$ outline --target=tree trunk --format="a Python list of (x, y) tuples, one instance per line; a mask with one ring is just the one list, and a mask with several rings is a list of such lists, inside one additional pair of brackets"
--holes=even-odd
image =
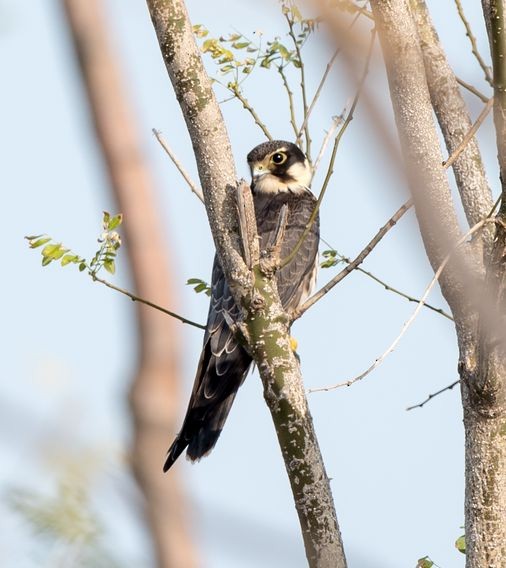
[[(347, 568), (330, 487), (308, 408), (299, 366), (289, 346), (289, 320), (281, 305), (273, 279), (273, 271), (263, 271), (259, 265), (257, 236), (251, 192), (237, 181), (227, 131), (208, 76), (205, 71), (183, 0), (146, 0), (166, 67), (184, 116), (194, 149), (207, 212), (218, 256), (237, 305), (243, 308), (243, 318), (237, 327), (258, 366), (264, 386), (265, 397), (271, 411), (293, 493), (309, 564), (313, 568)], [(237, 207), (240, 194), (245, 198), (244, 217), (254, 222), (241, 224), (241, 235), (248, 235), (248, 242), (241, 242)], [(246, 266), (245, 260), (247, 256), (254, 261)]]
[[(495, 240), (488, 239), (489, 247), (487, 274), (484, 282), (485, 265), (475, 252), (466, 267), (462, 259), (446, 269), (441, 280), (442, 291), (454, 315), (460, 352), (459, 371), (462, 382), (462, 397), (464, 410), (466, 471), (465, 488), (466, 568), (506, 568), (506, 354), (504, 333), (505, 325), (505, 272), (506, 229), (504, 223), (506, 208), (501, 208)], [(420, 228), (429, 260), (435, 269), (440, 265), (442, 252), (456, 242), (459, 232), (454, 205), (442, 167), (437, 133), (434, 127), (427, 83), (431, 86), (432, 102), (437, 108), (447, 145), (451, 149), (459, 143), (469, 122), (460, 101), (438, 91), (447, 85), (454, 85), (422, 0), (410, 0), (418, 12), (419, 38), (406, 0), (370, 0), (378, 27), (386, 64), (392, 101), (404, 152), (410, 168), (418, 177), (412, 185)], [(491, 213), (487, 208), (490, 198), (477, 151), (471, 145), (459, 159), (457, 178), (464, 208), (471, 223)], [(504, 133), (506, 112), (498, 109), (496, 99), (495, 119), (498, 132)], [(506, 157), (504, 134), (498, 135), (499, 157)], [(470, 186), (471, 179), (465, 171), (477, 173), (479, 182)], [(497, 4), (500, 0), (483, 0), (485, 4)], [(425, 75), (419, 39), (425, 56)], [(497, 63), (505, 64), (504, 57), (497, 57)], [(474, 286), (477, 278), (481, 280), (479, 290)], [(492, 34), (494, 26), (489, 25)]]
[[(64, 0), (64, 5), (79, 61), (97, 135), (107, 166), (114, 195), (125, 220), (123, 225), (132, 276), (138, 295), (161, 305), (174, 305), (174, 297), (171, 288), (168, 254), (164, 241), (153, 192), (153, 183), (144, 161), (135, 130), (133, 115), (128, 103), (117, 63), (108, 40), (108, 35), (97, 0)], [(153, 539), (159, 568), (194, 568), (197, 564), (196, 555), (189, 532), (188, 507), (177, 472), (168, 479), (162, 472), (163, 459), (167, 449), (168, 434), (176, 429), (175, 421), (179, 414), (179, 356), (178, 335), (181, 323), (147, 306), (136, 303), (139, 340), (139, 366), (132, 386), (130, 399), (134, 422), (134, 444), (132, 454), (132, 467), (145, 498), (145, 508)]]

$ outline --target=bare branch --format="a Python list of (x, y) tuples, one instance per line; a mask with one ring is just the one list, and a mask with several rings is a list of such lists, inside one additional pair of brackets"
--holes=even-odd
[(323, 200), (333, 172), (333, 167), (341, 139), (348, 126), (353, 119), (355, 110), (366, 78), (369, 70), (369, 65), (376, 33), (374, 28), (371, 33), (371, 37), (369, 45), (369, 50), (367, 54), (363, 73), (358, 85), (356, 94), (351, 107), (345, 120), (335, 139), (327, 173), (325, 178), (314, 209), (306, 226), (301, 236), (295, 246), (287, 257), (282, 260), (281, 266), (285, 266), (291, 262), (299, 250), (310, 231), (313, 224), (318, 214), (319, 209)]
[(327, 132), (323, 140), (318, 154), (313, 166), (313, 179), (326, 150), (328, 145), (335, 132), (339, 126), (343, 123), (346, 110), (346, 108), (341, 115), (333, 117), (331, 126)]
[(204, 203), (204, 199), (200, 188), (195, 184), (182, 164), (177, 158), (159, 130), (153, 128), (152, 131), (154, 135), (162, 147), (178, 170), (190, 188), (193, 193), (197, 196), (202, 203)]
[(409, 200), (399, 208), (366, 246), (353, 261), (352, 261), (323, 287), (316, 293), (312, 296), (292, 314), (292, 320), (298, 319), (306, 311), (318, 301), (336, 285), (361, 264), (388, 232), (400, 219), (409, 209), (412, 205), (412, 200)]
[[(305, 124), (303, 131), (304, 131), (305, 143), (305, 153), (310, 163), (312, 163), (311, 154), (311, 139), (309, 129), (306, 118), (308, 115), (307, 88), (305, 73), (305, 65), (302, 57), (299, 43), (295, 34), (293, 22), (289, 14), (285, 13), (284, 15), (289, 27), (289, 34), (293, 42), (299, 63), (300, 83), (303, 106), (303, 113)], [(298, 144), (299, 138), (297, 138), (296, 142)]]
[(471, 127), (460, 143), (447, 160), (443, 162), (443, 166), (448, 169), (459, 157), (478, 130), (492, 108), (494, 99), (492, 98), (487, 101), (487, 103), (476, 120)]
[(317, 392), (334, 390), (341, 387), (348, 387), (363, 379), (382, 364), (389, 354), (393, 352), (407, 331), (418, 315), (431, 291), (437, 282), (450, 259), (452, 255), (467, 239), (485, 226), (488, 222), (494, 222), (494, 220), (486, 218), (475, 225), (458, 241), (453, 249), (443, 260), (443, 261), (436, 271), (433, 278), (424, 293), (412, 315), (404, 324), (399, 334), (390, 345), (365, 371), (351, 379), (331, 386), (312, 389), (308, 392)]
[[(296, 142), (299, 141), (308, 123), (309, 118), (320, 96), (329, 74), (340, 52), (340, 47), (334, 53), (328, 63), (311, 102), (299, 131), (296, 136)], [(350, 24), (347, 32), (351, 30), (361, 14), (364, 14), (365, 10), (357, 7), (357, 13)]]
[(298, 131), (295, 114), (295, 105), (292, 91), (282, 65), (279, 65), (277, 68), (278, 72), (282, 79), (284, 88), (287, 94), (290, 114), (290, 123), (292, 127), (295, 136), (297, 137)]
[(457, 77), (457, 81), (460, 85), (480, 99), (482, 102), (487, 103), (489, 99), (489, 97), (488, 97), (480, 91), (474, 86), (466, 82), (462, 79), (461, 78)]
[(430, 401), (434, 398), (447, 391), (452, 390), (455, 386), (461, 382), (459, 379), (439, 390), (434, 393), (428, 395), (427, 398), (420, 403), (407, 407), (405, 411), (410, 411), (417, 408), (421, 408)]
[(471, 46), (472, 52), (484, 73), (484, 76), (487, 82), (493, 87), (493, 83), (492, 76), (490, 67), (487, 65), (481, 56), (477, 47), (477, 43), (471, 27), (465, 15), (461, 1), (462, 0), (455, 0), (455, 2), (459, 16), (461, 20), (464, 25), (466, 31), (466, 35), (469, 39)]
[(132, 301), (141, 303), (161, 312), (191, 326), (201, 329), (205, 329), (207, 328), (203, 325), (188, 319), (180, 315), (154, 303), (113, 284), (110, 282), (95, 275), (92, 275), (92, 279), (130, 298)]
[[(420, 299), (409, 295), (388, 284), (382, 280), (372, 273), (360, 267), (357, 267), (356, 270), (366, 275), (375, 281), (383, 286), (386, 290), (396, 294), (406, 299), (410, 302), (419, 303)], [(441, 315), (451, 321), (454, 321), (454, 318), (448, 313), (441, 308), (438, 308), (426, 302), (425, 301), (424, 306), (432, 311)], [(349, 259), (343, 259), (347, 262), (350, 263)]]
[(243, 94), (236, 83), (231, 89), (234, 95), (242, 104), (244, 109), (248, 111), (257, 125), (262, 131), (268, 140), (273, 140), (273, 138), (265, 124), (264, 124), (255, 110)]
[[(413, 303), (419, 303), (419, 299), (404, 292), (392, 286), (371, 272), (364, 269), (360, 266), (356, 266), (355, 270), (367, 276), (374, 281), (382, 286), (385, 290), (404, 298)], [(347, 264), (351, 264), (353, 261), (349, 258), (343, 255), (336, 250), (335, 247), (322, 237), (320, 237), (320, 240), (336, 253), (340, 260), (341, 261)], [(453, 321), (453, 317), (445, 311), (443, 309), (432, 306), (431, 304), (425, 303), (424, 306), (429, 309), (450, 320)]]

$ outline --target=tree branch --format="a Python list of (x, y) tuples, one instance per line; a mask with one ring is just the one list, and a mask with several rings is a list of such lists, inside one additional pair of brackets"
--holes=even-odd
[(400, 219), (408, 210), (412, 205), (412, 201), (410, 199), (402, 205), (377, 233), (355, 259), (351, 262), (316, 293), (312, 296), (292, 314), (292, 320), (294, 321), (300, 317), (311, 307), (332, 289), (336, 285), (361, 264), (388, 232)]
[[(301, 53), (298, 41), (294, 31), (293, 22), (289, 14), (285, 13), (284, 15), (289, 27), (289, 34), (292, 39), (299, 63), (300, 83), (303, 106), (303, 118), (305, 125), (303, 130), (305, 135), (305, 153), (310, 163), (312, 163), (311, 154), (311, 139), (308, 124), (306, 118), (308, 115), (307, 88), (305, 74), (305, 65)], [(296, 143), (299, 140), (298, 137)]]
[(493, 97), (487, 101), (487, 103), (476, 120), (471, 127), (458, 146), (443, 164), (444, 168), (448, 168), (453, 165), (456, 160), (458, 159), (478, 130), (492, 108), (493, 104)]
[(422, 402), (406, 408), (406, 411), (410, 411), (417, 408), (421, 408), (430, 401), (434, 398), (447, 391), (452, 390), (455, 386), (461, 382), (459, 379), (439, 390), (434, 393), (428, 395)]
[(128, 297), (134, 302), (138, 302), (150, 307), (178, 320), (181, 322), (200, 329), (206, 329), (206, 326), (203, 325), (188, 319), (157, 304), (136, 295), (123, 288), (117, 286), (106, 280), (95, 275), (91, 275), (93, 280), (102, 284), (109, 288), (121, 293)]
[[(346, 568), (346, 562), (329, 483), (306, 400), (299, 366), (290, 345), (289, 334), (290, 323), (280, 304), (274, 275), (264, 273), (259, 263), (250, 271), (243, 260), (242, 249), (250, 247), (250, 243), (241, 243), (238, 227), (236, 177), (231, 150), (223, 119), (202, 62), (183, 0), (146, 0), (158, 38), (163, 57), (190, 134), (196, 158), (208, 216), (218, 256), (237, 305), (243, 309), (244, 317), (241, 324), (247, 331), (249, 349), (259, 369), (264, 387), (264, 396), (271, 412), (292, 490), (309, 564), (313, 568)], [(253, 207), (245, 195), (245, 205), (254, 220)], [(250, 235), (249, 228), (242, 235)]]
[(431, 291), (441, 276), (453, 253), (471, 236), (481, 229), (488, 223), (494, 221), (490, 219), (486, 218), (472, 227), (466, 234), (461, 237), (453, 249), (443, 260), (441, 264), (437, 269), (430, 283), (427, 287), (412, 315), (404, 324), (399, 334), (385, 351), (362, 373), (349, 380), (330, 386), (312, 389), (308, 392), (325, 392), (343, 387), (348, 387), (363, 379), (382, 364), (389, 354), (393, 352), (407, 331), (418, 315)]
[(172, 150), (162, 135), (160, 131), (153, 128), (152, 131), (161, 146), (167, 154), (182, 176), (190, 188), (193, 193), (197, 196), (202, 203), (204, 203), (204, 199), (201, 191), (198, 187), (193, 181), (186, 170), (182, 164), (177, 158)]
[[(485, 217), (493, 204), (491, 191), (489, 187), (477, 141), (473, 137), (489, 109), (490, 102), (473, 126), (466, 104), (461, 94), (456, 77), (449, 64), (430, 16), (425, 0), (410, 0), (417, 28), (431, 101), (444, 137), (451, 158), (444, 163), (445, 167), (452, 165), (456, 182), (469, 226), (472, 226)], [(492, 240), (492, 231), (487, 229), (481, 233), (489, 252)]]
[(290, 123), (292, 127), (295, 136), (297, 137), (298, 131), (295, 114), (295, 105), (293, 96), (293, 92), (292, 92), (282, 65), (276, 66), (283, 83), (283, 86), (287, 94), (289, 107), (290, 117)]
[(461, 78), (457, 77), (457, 80), (458, 84), (473, 94), (481, 100), (482, 102), (487, 103), (489, 99), (489, 97), (488, 97), (480, 91), (474, 86), (466, 82)]
[(471, 46), (472, 52), (481, 68), (483, 71), (485, 79), (492, 87), (493, 85), (492, 77), (490, 68), (485, 62), (481, 56), (478, 49), (476, 39), (474, 35), (471, 27), (465, 15), (461, 1), (462, 0), (455, 0), (456, 5), (459, 17), (464, 25), (466, 31), (466, 35), (469, 39)]
[(192, 568), (198, 565), (197, 553), (192, 541), (191, 520), (182, 481), (178, 474), (162, 483), (160, 471), (166, 446), (166, 431), (175, 427), (180, 399), (179, 336), (175, 321), (142, 304), (146, 304), (192, 325), (201, 326), (140, 298), (149, 297), (159, 303), (174, 303), (171, 266), (155, 196), (155, 185), (142, 153), (135, 117), (128, 98), (128, 94), (111, 41), (111, 32), (102, 13), (103, 3), (99, 0), (66, 0), (61, 3), (66, 13), (90, 109), (99, 149), (105, 161), (112, 193), (127, 221), (123, 226), (129, 265), (136, 294), (131, 294), (95, 276), (96, 281), (127, 295), (137, 302), (135, 327), (138, 331), (138, 367), (132, 370), (129, 398), (133, 425), (129, 464), (144, 495), (143, 510), (150, 526), (157, 567), (162, 568), (175, 567)]
[(232, 89), (234, 96), (242, 103), (243, 107), (252, 117), (254, 121), (257, 125), (262, 131), (268, 140), (273, 140), (273, 138), (269, 131), (267, 127), (262, 121), (257, 113), (246, 98), (242, 93), (238, 85), (235, 85)]
[(369, 65), (375, 38), (376, 30), (372, 30), (369, 46), (369, 50), (367, 54), (363, 73), (360, 79), (352, 105), (344, 122), (335, 139), (333, 148), (326, 175), (314, 209), (303, 232), (295, 246), (287, 257), (281, 261), (281, 267), (285, 266), (291, 262), (298, 252), (304, 241), (307, 237), (316, 218), (331, 178), (333, 173), (333, 167), (337, 153), (337, 150), (342, 137), (347, 128), (353, 119), (355, 110), (366, 78), (369, 70)]

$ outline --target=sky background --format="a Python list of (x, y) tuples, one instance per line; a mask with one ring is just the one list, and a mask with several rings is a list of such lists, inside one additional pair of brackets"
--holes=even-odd
[[(104, 528), (104, 545), (123, 566), (153, 567), (153, 560), (138, 509), (140, 497), (124, 461), (132, 431), (126, 398), (135, 364), (134, 309), (131, 302), (69, 268), (41, 268), (38, 251), (29, 251), (22, 236), (46, 232), (86, 257), (93, 253), (103, 209), (115, 211), (59, 1), (53, 0), (0, 0), (0, 64), (3, 71), (0, 111), (0, 182), (5, 201), (1, 212), (3, 321), (0, 396), (0, 441), (3, 459), (0, 471), (0, 564), (20, 567), (53, 566), (54, 549), (43, 548), (7, 501), (14, 487), (52, 495), (65, 464), (98, 463), (93, 480), (93, 506)], [(442, 568), (462, 568), (465, 559), (453, 546), (463, 523), (463, 428), (459, 393), (454, 389), (412, 413), (404, 409), (456, 379), (457, 351), (452, 323), (424, 309), (397, 349), (378, 370), (354, 387), (308, 396), (331, 483), (350, 568), (408, 568), (427, 553)], [(242, 387), (215, 451), (196, 466), (180, 461), (194, 510), (194, 534), (204, 568), (305, 567), (304, 553), (286, 474), (258, 376), (255, 372)], [(150, 128), (160, 129), (192, 175), (198, 179), (190, 142), (167, 76), (144, 1), (104, 0), (112, 37), (123, 66), (129, 96), (137, 112), (143, 148), (157, 182), (159, 208), (174, 264), (178, 311), (192, 319), (205, 321), (208, 299), (184, 285), (189, 277), (209, 278), (214, 249), (204, 211), (153, 138)], [(307, 389), (344, 381), (363, 371), (391, 342), (415, 307), (359, 273), (353, 273), (294, 326)], [(321, 215), (322, 236), (344, 255), (355, 256), (407, 197), (406, 188), (391, 163), (366, 113), (360, 109), (343, 139)], [(363, 267), (400, 289), (420, 297), (432, 276), (411, 211), (368, 258)], [(214, 37), (239, 30), (248, 35), (261, 31), (266, 39), (287, 33), (276, 1), (187, 1), (193, 23), (203, 23)], [(452, 1), (428, 1), (451, 62), (459, 76), (487, 92)], [(292, 139), (285, 96), (275, 73), (259, 69), (244, 84), (245, 93), (278, 139)], [(339, 114), (354, 93), (339, 62), (311, 119), (314, 148), (318, 148), (333, 115)], [(248, 177), (245, 155), (264, 137), (236, 100), (222, 105), (240, 175)], [(185, 382), (181, 414), (186, 406), (201, 346), (201, 331), (181, 325)], [(313, 93), (333, 49), (317, 38), (306, 49), (309, 92)], [(478, 135), (493, 190), (498, 190), (494, 137), (490, 116)], [(479, 4), (470, 0), (463, 2), (483, 53), (489, 59)], [(371, 73), (370, 81), (391, 121), (387, 86), (381, 69)], [(126, 257), (120, 258), (115, 284), (130, 287)], [(466, 95), (474, 118), (480, 112), (481, 102)], [(431, 302), (444, 307), (439, 291), (433, 292)], [(334, 269), (320, 272), (320, 284), (333, 275)], [(323, 166), (312, 188), (317, 192), (325, 170)], [(213, 62), (206, 58), (209, 71), (216, 74)]]

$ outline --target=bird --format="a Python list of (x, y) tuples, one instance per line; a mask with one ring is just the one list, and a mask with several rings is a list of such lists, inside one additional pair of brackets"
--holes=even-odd
[[(186, 448), (188, 460), (194, 462), (207, 455), (214, 447), (220, 435), (239, 388), (244, 381), (253, 362), (252, 357), (238, 341), (227, 322), (238, 321), (241, 311), (235, 303), (218, 258), (215, 254), (212, 272), (210, 305), (200, 358), (190, 399), (181, 430), (169, 448), (163, 470), (167, 472)], [(246, 155), (252, 178), (251, 187), (256, 217), (261, 253), (274, 243), (282, 208), (286, 203), (286, 225), (280, 252), (280, 259), (288, 257), (300, 239), (318, 202), (309, 188), (312, 177), (312, 169), (306, 156), (296, 144), (281, 140), (263, 142)], [(288, 311), (296, 309), (310, 294), (315, 284), (318, 265), (319, 219), (317, 215), (299, 249), (290, 262), (279, 268), (276, 274), (278, 292), (283, 308)]]

